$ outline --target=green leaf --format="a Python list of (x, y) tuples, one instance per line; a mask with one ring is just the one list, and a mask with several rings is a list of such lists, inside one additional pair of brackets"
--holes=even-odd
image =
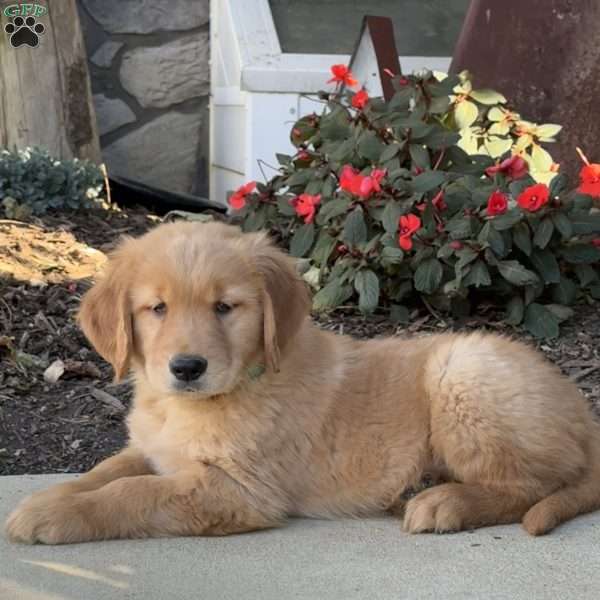
[(516, 260), (511, 260), (507, 261), (500, 261), (497, 263), (497, 267), (500, 273), (506, 280), (514, 285), (523, 286), (533, 284), (539, 281), (537, 275), (533, 272), (527, 269)]
[(552, 297), (554, 301), (559, 304), (570, 305), (575, 301), (577, 293), (577, 288), (574, 282), (563, 275), (558, 284), (554, 285), (552, 289)]
[(366, 131), (361, 136), (358, 143), (358, 153), (365, 158), (374, 162), (378, 162), (385, 147), (384, 145), (373, 131)]
[(356, 274), (354, 281), (354, 286), (359, 296), (359, 308), (361, 312), (368, 314), (374, 311), (378, 304), (380, 290), (378, 277), (371, 269), (361, 269)]
[(493, 122), (499, 122), (505, 119), (505, 114), (506, 114), (501, 108), (497, 107), (493, 107), (488, 111), (487, 116), (488, 120), (492, 121)]
[(486, 265), (480, 258), (471, 266), (469, 271), (463, 280), (463, 285), (466, 287), (473, 285), (477, 288), (483, 286), (487, 286), (491, 284), (491, 278)]
[(294, 207), (290, 203), (290, 198), (285, 196), (279, 196), (277, 200), (277, 206), (279, 213), (285, 216), (294, 216), (296, 213)]
[(286, 154), (276, 153), (276, 156), (275, 154), (277, 160), (280, 165), (285, 166), (289, 165), (291, 162), (292, 158), (291, 156)]
[(572, 244), (562, 248), (561, 253), (564, 259), (568, 262), (574, 264), (591, 264), (600, 260), (600, 249), (590, 244), (584, 244), (581, 243), (577, 244)]
[(494, 228), (499, 231), (510, 229), (517, 223), (522, 219), (522, 215), (517, 209), (511, 209), (502, 215), (496, 216), (491, 219), (493, 223)]
[(317, 311), (322, 311), (327, 309), (334, 308), (346, 301), (353, 294), (353, 289), (351, 285), (344, 284), (341, 280), (336, 278), (328, 282), (313, 298), (313, 308)]
[(501, 94), (493, 90), (489, 89), (482, 89), (480, 90), (472, 90), (469, 95), (473, 99), (482, 104), (486, 105), (490, 105), (501, 104), (506, 103), (506, 98)]
[(322, 205), (317, 215), (317, 224), (324, 224), (333, 218), (346, 213), (351, 203), (351, 199), (342, 196), (334, 199), (325, 201)]
[(293, 173), (287, 178), (285, 182), (289, 187), (300, 186), (305, 186), (315, 175), (315, 169), (310, 168), (297, 170)]
[(408, 323), (410, 320), (410, 315), (409, 311), (405, 306), (397, 304), (392, 304), (390, 310), (390, 320), (394, 323)]
[(524, 222), (519, 222), (514, 226), (513, 231), (513, 240), (515, 244), (522, 252), (528, 256), (531, 254), (532, 248), (532, 244), (530, 235), (530, 231), (528, 225)]
[(550, 197), (554, 198), (554, 197), (558, 196), (567, 190), (569, 184), (568, 177), (563, 173), (559, 173), (554, 176), (551, 182), (549, 187), (550, 193)]
[(394, 235), (397, 233), (399, 225), (399, 219), (403, 212), (403, 208), (397, 201), (389, 200), (386, 204), (382, 217), (382, 221), (385, 231), (390, 234)]
[(537, 338), (546, 339), (550, 339), (558, 337), (559, 333), (559, 324), (558, 320), (552, 312), (542, 305), (535, 303), (531, 303), (525, 311), (524, 327)]
[(571, 239), (573, 235), (573, 227), (570, 220), (564, 213), (560, 212), (556, 212), (552, 214), (552, 220), (556, 228), (562, 236), (563, 241), (567, 241)]
[(550, 250), (546, 249), (542, 250), (536, 249), (530, 254), (530, 259), (532, 264), (536, 270), (541, 276), (544, 282), (548, 284), (553, 283), (558, 283), (560, 280), (560, 268), (555, 256)]
[(342, 236), (344, 241), (351, 246), (356, 246), (356, 245), (367, 242), (367, 229), (363, 214), (363, 210), (361, 206), (357, 206), (348, 216), (345, 223)]
[(322, 230), (311, 255), (312, 261), (319, 266), (326, 265), (333, 250), (336, 244), (337, 240), (329, 234), (326, 230)]
[(538, 137), (549, 138), (553, 138), (562, 130), (562, 126), (554, 124), (544, 124), (536, 126), (536, 134)]
[(551, 239), (554, 229), (554, 225), (552, 219), (546, 216), (539, 224), (535, 232), (533, 240), (534, 245), (541, 249), (543, 249), (547, 246)]
[(587, 264), (578, 264), (574, 266), (574, 270), (577, 276), (582, 287), (587, 287), (591, 283), (598, 280), (598, 274), (595, 269), (591, 266)]
[(436, 258), (430, 258), (423, 261), (416, 270), (414, 276), (415, 289), (426, 294), (432, 294), (439, 286), (442, 280), (443, 272), (442, 264)]
[(492, 222), (488, 220), (478, 235), (478, 241), (483, 244), (487, 243), (492, 249), (497, 256), (502, 257), (505, 253), (506, 250), (504, 240), (501, 234), (492, 226)]
[(305, 188), (304, 193), (311, 195), (315, 195), (320, 194), (323, 186), (323, 181), (319, 179), (313, 179), (309, 181)]
[(589, 214), (586, 210), (586, 212), (574, 211), (570, 216), (572, 224), (573, 234), (596, 234), (600, 233), (600, 215)]
[(446, 173), (439, 171), (425, 171), (414, 178), (412, 183), (414, 191), (417, 193), (424, 193), (432, 190), (438, 187), (446, 181)]
[(426, 136), (421, 140), (430, 148), (436, 150), (447, 148), (456, 144), (460, 138), (459, 134), (455, 132), (443, 129), (437, 129)]
[(383, 266), (388, 266), (401, 263), (403, 261), (404, 255), (403, 251), (399, 248), (389, 246), (385, 246), (381, 252), (381, 259)]
[(409, 144), (409, 153), (414, 166), (416, 166), (422, 169), (427, 169), (431, 168), (429, 151), (423, 145), (417, 144)]
[(455, 217), (446, 223), (445, 230), (449, 232), (451, 240), (460, 240), (470, 238), (472, 234), (471, 222), (468, 218), (461, 214), (460, 214)]
[(345, 109), (338, 107), (338, 108), (321, 118), (320, 129), (323, 138), (329, 140), (343, 140), (347, 138), (350, 133), (350, 119)]
[(522, 322), (524, 314), (525, 309), (523, 300), (521, 296), (513, 296), (507, 304), (506, 309), (506, 313), (505, 322), (509, 324), (514, 326), (518, 325)]
[(454, 111), (454, 116), (456, 124), (459, 130), (461, 130), (469, 127), (477, 120), (479, 112), (477, 106), (473, 103), (467, 100), (462, 100), (456, 104)]
[(546, 172), (550, 170), (550, 168), (553, 163), (552, 158), (549, 153), (540, 146), (536, 144), (533, 144), (531, 155), (531, 168), (536, 171)]
[(290, 254), (295, 257), (304, 257), (308, 252), (312, 246), (315, 236), (315, 232), (314, 223), (303, 225), (297, 229), (292, 238), (290, 244)]
[(394, 158), (400, 152), (404, 145), (396, 143), (393, 143), (386, 146), (382, 152), (379, 159), (382, 162), (386, 162)]
[(559, 304), (549, 304), (545, 306), (556, 318), (559, 323), (561, 323), (567, 320), (573, 316), (575, 312), (572, 308)]

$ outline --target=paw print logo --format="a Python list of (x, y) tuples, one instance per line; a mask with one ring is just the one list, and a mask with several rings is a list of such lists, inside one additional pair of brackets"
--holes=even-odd
[(27, 45), (33, 48), (37, 47), (39, 43), (39, 36), (44, 34), (45, 28), (43, 24), (36, 21), (35, 17), (30, 16), (25, 19), (20, 16), (13, 18), (13, 22), (5, 25), (5, 31), (9, 36), (10, 44), (15, 48), (25, 45)]

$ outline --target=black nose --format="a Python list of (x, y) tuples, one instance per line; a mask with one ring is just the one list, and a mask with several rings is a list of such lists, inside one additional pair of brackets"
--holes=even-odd
[(172, 358), (169, 364), (170, 371), (178, 380), (190, 382), (199, 378), (207, 369), (207, 360), (201, 356), (181, 354)]

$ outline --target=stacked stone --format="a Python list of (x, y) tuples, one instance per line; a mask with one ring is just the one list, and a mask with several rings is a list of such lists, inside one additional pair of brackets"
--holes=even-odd
[(131, 178), (166, 189), (204, 195), (207, 191), (206, 164), (208, 157), (208, 95), (210, 86), (209, 65), (209, 0), (138, 0), (79, 0), (81, 20), (90, 60), (90, 70), (103, 156), (111, 173)]

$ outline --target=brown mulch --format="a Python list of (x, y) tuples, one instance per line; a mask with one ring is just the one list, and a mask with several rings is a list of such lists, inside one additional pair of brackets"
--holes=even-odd
[[(143, 209), (128, 209), (123, 211), (103, 211), (84, 215), (50, 216), (27, 223), (0, 219), (0, 475), (28, 473), (81, 472), (122, 447), (125, 442), (124, 418), (131, 399), (131, 389), (127, 384), (113, 385), (111, 369), (91, 348), (77, 327), (74, 318), (81, 296), (105, 261), (105, 254), (122, 235), (140, 235), (160, 220)], [(576, 308), (576, 317), (563, 325), (560, 339), (536, 344), (542, 351), (576, 381), (600, 415), (600, 312), (597, 305), (582, 305)], [(504, 328), (494, 311), (483, 312), (463, 322), (444, 320), (432, 314), (415, 313), (408, 327), (396, 327), (383, 317), (364, 318), (351, 311), (340, 310), (335, 314), (316, 318), (321, 327), (363, 339), (383, 335), (424, 335), (449, 329), (469, 329), (481, 327), (517, 335), (534, 344), (530, 336)]]

